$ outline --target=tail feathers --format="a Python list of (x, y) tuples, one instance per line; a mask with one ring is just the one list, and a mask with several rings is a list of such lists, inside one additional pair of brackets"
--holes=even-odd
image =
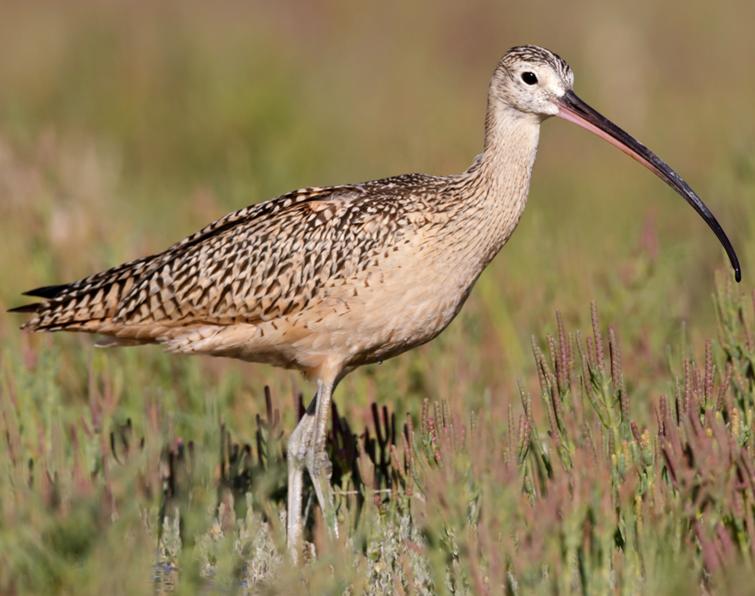
[(154, 263), (154, 256), (132, 261), (69, 284), (45, 286), (27, 291), (23, 294), (43, 299), (47, 301), (28, 304), (13, 308), (8, 312), (21, 313), (31, 313), (35, 315), (23, 325), (22, 329), (38, 331), (57, 331), (61, 330), (97, 332), (101, 328), (114, 316), (120, 302), (134, 287), (141, 275), (145, 274)]
[(56, 331), (60, 330), (93, 331), (114, 313), (120, 298), (129, 288), (131, 284), (116, 282), (111, 284), (92, 289), (81, 290), (77, 292), (65, 293), (57, 298), (51, 298), (47, 302), (30, 304), (19, 307), (13, 312), (33, 313), (35, 316), (25, 323), (21, 328), (39, 331)]
[(29, 304), (23, 305), (16, 307), (7, 310), (8, 313), (37, 313), (45, 305), (42, 303), (33, 303)]
[(57, 285), (44, 286), (23, 292), (24, 296), (38, 297), (48, 299), (53, 299), (68, 291), (72, 288), (72, 284), (61, 284)]
[[(52, 300), (69, 290), (72, 284), (61, 284), (39, 287), (22, 293), (22, 295)], [(8, 313), (39, 313), (47, 307), (49, 303), (39, 302), (35, 302), (8, 309)]]

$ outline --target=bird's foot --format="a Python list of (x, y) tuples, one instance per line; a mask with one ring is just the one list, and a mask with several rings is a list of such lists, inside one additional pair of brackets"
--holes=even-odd
[(300, 544), (303, 526), (302, 515), (303, 473), (306, 463), (308, 448), (314, 428), (314, 416), (305, 414), (290, 437), (287, 446), (288, 480), (287, 523), (287, 545), (292, 561), (296, 564), (299, 558)]
[(336, 512), (334, 504), (333, 492), (331, 484), (332, 465), (322, 444), (319, 449), (314, 445), (312, 445), (306, 456), (306, 466), (311, 478), (314, 487), (318, 502), (321, 508), (325, 522), (331, 537), (338, 538), (338, 529)]

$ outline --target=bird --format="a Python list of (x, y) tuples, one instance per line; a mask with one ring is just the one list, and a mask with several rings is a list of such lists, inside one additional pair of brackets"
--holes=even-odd
[(686, 200), (714, 232), (729, 257), (737, 282), (741, 279), (740, 263), (729, 239), (709, 209), (684, 180), (657, 155), (575, 95), (573, 69), (556, 53), (532, 44), (510, 48), (496, 65), (488, 89), (483, 148), (463, 173), (450, 175), (403, 174), (356, 184), (303, 188), (233, 211), (159, 253), (133, 260), (71, 283), (41, 287), (23, 293), (42, 300), (10, 310), (33, 315), (21, 328), (32, 331), (63, 331), (99, 334), (101, 347), (159, 344), (173, 354), (200, 354), (233, 358), (297, 370), (316, 384), (316, 394), (287, 441), (288, 488), (286, 534), (291, 558), (297, 562), (301, 546), (304, 471), (308, 474), (331, 535), (339, 534), (325, 441), (333, 391), (345, 376), (361, 366), (386, 360), (432, 340), (447, 327), (461, 309), (481, 273), (510, 238), (525, 208), (542, 122), (555, 115), (601, 137), (652, 171)]

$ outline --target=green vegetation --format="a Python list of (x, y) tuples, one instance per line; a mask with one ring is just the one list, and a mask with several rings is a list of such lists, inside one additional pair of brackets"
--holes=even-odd
[(329, 0), (317, 4), (245, 2), (89, 3), (10, 2), (0, 9), (0, 307), (16, 306), (22, 289), (68, 280), (163, 247), (227, 211), (300, 186), (356, 181), (407, 171), (460, 172), (480, 147), (487, 77), (506, 46), (529, 40), (564, 54), (576, 71), (578, 93), (665, 157), (700, 192), (729, 233), (742, 259), (744, 282), (736, 287), (716, 241), (688, 207), (663, 185), (609, 146), (562, 122), (545, 123), (528, 208), (516, 234), (481, 279), (461, 315), (439, 339), (417, 351), (348, 376), (338, 388), (330, 441), (342, 539), (329, 541), (316, 506), (310, 505), (309, 561), (297, 570), (284, 559), (285, 443), (302, 400), (314, 390), (293, 373), (221, 360), (168, 357), (155, 347), (97, 351), (87, 336), (27, 336), (18, 332), (19, 317), (0, 315), (0, 592), (89, 594), (211, 591), (281, 593), (632, 593), (746, 592), (752, 584), (755, 549), (755, 313), (752, 306), (755, 129), (748, 115), (755, 100), (755, 83), (742, 66), (755, 54), (755, 4), (736, 0), (724, 11), (713, 3), (638, 3), (614, 9), (594, 1), (509, 7), (486, 1), (468, 8), (449, 0), (371, 7)]

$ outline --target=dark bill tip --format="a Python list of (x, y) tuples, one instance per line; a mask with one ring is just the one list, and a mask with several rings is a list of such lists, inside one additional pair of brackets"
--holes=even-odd
[(652, 171), (685, 199), (712, 230), (725, 250), (735, 274), (735, 281), (741, 282), (741, 270), (738, 257), (727, 235), (710, 210), (700, 198), (680, 176), (653, 152), (579, 98), (571, 89), (559, 99), (559, 117), (576, 124), (604, 139)]

